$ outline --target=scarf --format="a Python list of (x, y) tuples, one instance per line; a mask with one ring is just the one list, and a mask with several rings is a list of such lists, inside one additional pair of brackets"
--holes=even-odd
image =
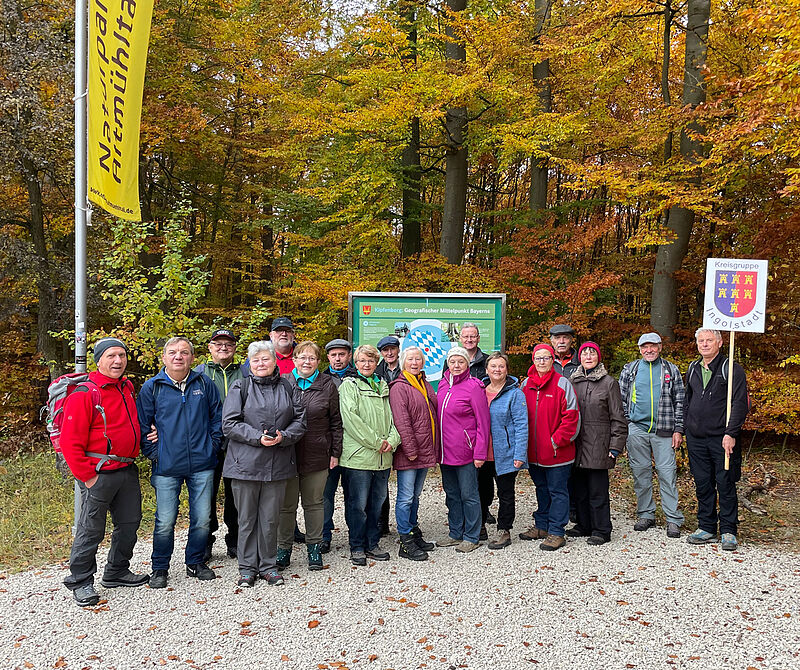
[(429, 399), (425, 388), (423, 384), (421, 374), (419, 377), (404, 370), (402, 374), (408, 380), (412, 387), (419, 391), (423, 395), (429, 414), (431, 423), (431, 427), (434, 443), (436, 438), (435, 431), (435, 425), (434, 416), (431, 409)]

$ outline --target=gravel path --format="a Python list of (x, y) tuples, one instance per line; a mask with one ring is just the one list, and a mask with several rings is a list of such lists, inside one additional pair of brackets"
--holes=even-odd
[[(237, 563), (220, 555), (225, 545), (218, 539), (212, 564), (220, 577), (212, 583), (187, 580), (181, 564), (184, 537), (177, 541), (168, 590), (100, 588), (101, 605), (82, 611), (61, 583), (66, 573), (65, 565), (0, 578), (0, 667), (5, 668), (329, 668), (573, 668), (582, 664), (598, 668), (800, 668), (800, 563), (797, 556), (748, 545), (729, 555), (716, 546), (692, 547), (683, 540), (667, 540), (663, 527), (635, 534), (630, 519), (617, 515), (612, 543), (592, 548), (581, 539), (568, 541), (566, 548), (551, 554), (515, 537), (525, 527), (535, 501), (527, 475), (518, 477), (518, 519), (512, 546), (495, 552), (484, 547), (466, 556), (447, 549), (436, 549), (427, 563), (398, 560), (394, 535), (383, 540), (393, 559), (354, 569), (349, 563), (341, 508), (337, 510), (338, 529), (325, 571), (309, 573), (303, 552), (295, 550), (285, 586), (236, 590)], [(446, 532), (444, 495), (437, 477), (427, 481), (421, 508), (421, 525), (432, 540)], [(133, 570), (148, 571), (150, 546), (144, 540), (137, 545)]]

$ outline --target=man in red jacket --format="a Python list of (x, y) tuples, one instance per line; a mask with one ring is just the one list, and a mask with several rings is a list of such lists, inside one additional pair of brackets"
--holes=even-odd
[(521, 387), (526, 399), (529, 421), (528, 444), (529, 473), (535, 485), (538, 506), (534, 515), (535, 525), (518, 536), (523, 540), (543, 539), (539, 549), (553, 551), (565, 546), (565, 527), (569, 520), (569, 503), (568, 482), (575, 457), (574, 441), (579, 431), (580, 421), (577, 399), (571, 382), (554, 370), (554, 349), (548, 345), (539, 343), (534, 349), (532, 357), (534, 363)]
[(105, 534), (106, 516), (110, 511), (114, 525), (108, 557), (101, 583), (106, 588), (142, 586), (147, 583), (149, 575), (132, 573), (129, 568), (141, 518), (141, 494), (138, 471), (133, 459), (139, 454), (140, 431), (132, 384), (123, 376), (127, 363), (127, 347), (121, 340), (108, 337), (97, 342), (93, 351), (98, 370), (89, 374), (89, 381), (79, 386), (66, 400), (60, 444), (67, 464), (78, 482), (81, 498), (80, 514), (76, 522), (76, 532), (70, 556), (70, 575), (63, 581), (80, 607), (93, 606), (99, 602), (99, 596), (94, 587), (97, 549)]

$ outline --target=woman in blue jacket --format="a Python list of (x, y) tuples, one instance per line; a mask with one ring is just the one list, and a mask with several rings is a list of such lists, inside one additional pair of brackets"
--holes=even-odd
[[(497, 487), (499, 506), (497, 518), (497, 531), (488, 544), (488, 549), (501, 549), (511, 544), (510, 532), (515, 518), (515, 482), (518, 471), (527, 467), (528, 419), (526, 401), (516, 378), (508, 375), (508, 358), (504, 353), (496, 352), (487, 357), (486, 363), (487, 377), (483, 379), (491, 418), (491, 439), (487, 461), (482, 467), (492, 468)], [(488, 506), (490, 501), (482, 501), (482, 506)]]

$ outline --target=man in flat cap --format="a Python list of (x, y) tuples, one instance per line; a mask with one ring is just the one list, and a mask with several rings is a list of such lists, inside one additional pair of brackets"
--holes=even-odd
[(377, 349), (381, 353), (382, 359), (376, 368), (375, 373), (380, 378), (385, 380), (388, 384), (398, 378), (401, 372), (399, 361), (400, 341), (396, 336), (391, 335), (381, 338), (377, 344)]
[[(357, 376), (357, 372), (351, 361), (352, 357), (352, 344), (345, 339), (337, 338), (328, 342), (325, 346), (326, 352), (330, 366), (322, 373), (331, 376), (338, 389), (344, 378)], [(337, 465), (329, 470), (323, 496), (324, 518), (322, 540), (320, 544), (320, 553), (326, 553), (330, 551), (333, 531), (334, 527), (333, 518), (336, 492), (341, 478), (341, 467)]]
[(682, 377), (676, 365), (661, 357), (662, 341), (658, 333), (650, 332), (642, 335), (638, 341), (641, 358), (625, 364), (619, 380), (624, 412), (629, 421), (627, 447), (637, 501), (637, 519), (633, 530), (645, 531), (654, 526), (656, 506), (653, 498), (652, 465), (654, 460), (659, 482), (662, 508), (666, 519), (667, 537), (678, 538), (684, 518), (678, 507), (677, 471), (675, 453), (681, 443), (684, 430), (684, 411), (685, 389)]
[[(237, 338), (232, 330), (222, 327), (212, 333), (208, 346), (211, 359), (195, 367), (195, 371), (206, 375), (216, 386), (223, 404), (233, 382), (246, 376), (246, 368), (234, 361), (237, 348)], [(228, 558), (236, 558), (238, 535), (238, 514), (235, 505), (230, 478), (224, 478), (224, 505), (223, 518), (227, 527), (225, 538)], [(210, 525), (208, 542), (204, 558), (207, 563), (211, 558), (215, 535), (219, 527), (216, 503), (222, 479), (222, 473), (228, 441), (224, 440), (222, 449), (214, 474)]]
[(271, 329), (269, 335), (270, 340), (273, 344), (276, 352), (276, 360), (280, 375), (291, 373), (294, 369), (293, 353), (295, 345), (295, 329), (290, 317), (281, 316), (274, 319), (271, 325)]
[(549, 331), (551, 345), (554, 351), (554, 361), (553, 368), (560, 374), (568, 379), (570, 378), (572, 374), (580, 365), (578, 354), (574, 347), (575, 333), (571, 326), (564, 324), (555, 324)]
[(108, 337), (97, 341), (93, 351), (97, 369), (89, 374), (89, 380), (79, 385), (66, 399), (60, 443), (66, 463), (77, 480), (81, 499), (80, 514), (76, 521), (76, 531), (70, 556), (70, 575), (63, 581), (80, 607), (93, 606), (99, 602), (99, 596), (94, 587), (97, 549), (105, 534), (107, 512), (111, 513), (114, 527), (107, 561), (101, 583), (106, 588), (142, 586), (148, 582), (148, 574), (134, 574), (129, 568), (142, 516), (138, 469), (134, 461), (139, 453), (140, 431), (132, 383), (123, 376), (129, 359), (127, 346), (118, 338)]
[(351, 361), (352, 357), (352, 344), (345, 339), (337, 338), (328, 342), (325, 346), (326, 354), (329, 362), (329, 366), (323, 373), (332, 377), (334, 382), (338, 388), (345, 377), (356, 376), (357, 372)]

